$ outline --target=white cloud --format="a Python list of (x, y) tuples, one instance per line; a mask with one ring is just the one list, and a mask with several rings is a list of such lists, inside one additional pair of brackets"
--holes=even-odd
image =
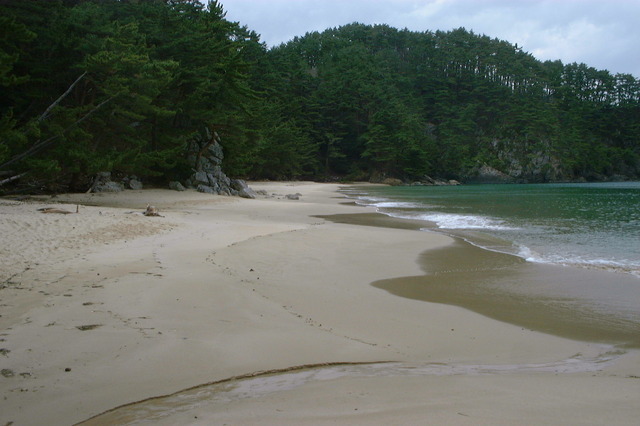
[(590, 52), (603, 50), (602, 41), (606, 39), (603, 33), (603, 29), (583, 19), (562, 27), (556, 27), (545, 29), (539, 29), (538, 33), (533, 37), (528, 38), (539, 47), (535, 47), (532, 51), (534, 55), (543, 59), (562, 58), (568, 62), (578, 61), (583, 57), (588, 56)]
[(448, 6), (453, 2), (445, 0), (434, 0), (436, 1), (425, 2), (428, 4), (420, 5), (410, 12), (410, 16), (421, 18), (428, 18), (436, 16)]
[(320, 31), (358, 21), (366, 24), (385, 23), (394, 27), (420, 31), (449, 30), (460, 27), (515, 43), (541, 60), (561, 59), (564, 63), (583, 62), (591, 66), (616, 72), (631, 73), (640, 78), (640, 56), (637, 52), (640, 44), (640, 26), (636, 24), (640, 12), (640, 1), (635, 0), (383, 0), (222, 0), (228, 19), (237, 21), (262, 35), (262, 40), (273, 46), (312, 31)]

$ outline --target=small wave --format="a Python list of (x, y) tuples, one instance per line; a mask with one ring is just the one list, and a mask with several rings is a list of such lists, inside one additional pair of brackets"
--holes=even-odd
[(525, 246), (520, 246), (517, 255), (529, 262), (535, 263), (550, 264), (569, 266), (623, 273), (627, 273), (636, 276), (640, 279), (640, 266), (636, 262), (607, 259), (593, 258), (588, 258), (577, 256), (563, 255), (565, 256), (541, 254)]
[(377, 203), (386, 202), (390, 201), (386, 198), (369, 196), (358, 196), (356, 202), (368, 205), (374, 205)]
[(420, 219), (436, 223), (439, 228), (444, 229), (472, 229), (476, 230), (480, 229), (489, 230), (514, 230), (518, 229), (504, 224), (504, 222), (496, 219), (472, 215), (447, 214), (437, 213), (431, 214), (424, 214), (417, 217)]
[(399, 202), (381, 201), (383, 202), (378, 202), (372, 205), (378, 208), (425, 208), (424, 204), (413, 203), (409, 202)]

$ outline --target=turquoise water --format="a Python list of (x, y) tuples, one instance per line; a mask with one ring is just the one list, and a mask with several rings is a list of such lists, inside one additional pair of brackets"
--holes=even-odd
[(570, 265), (602, 269), (632, 274), (640, 277), (640, 182), (618, 183), (492, 185), (444, 186), (362, 187), (345, 190), (346, 194), (356, 199), (357, 203), (376, 207), (379, 212), (395, 217), (423, 220), (426, 228), (436, 228), (443, 232), (461, 236), (470, 242), (485, 248), (517, 255), (531, 262)]

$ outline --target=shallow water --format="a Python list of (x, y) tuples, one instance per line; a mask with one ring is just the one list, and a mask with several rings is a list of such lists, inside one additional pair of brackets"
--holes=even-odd
[(437, 303), (456, 305), (495, 319), (529, 329), (571, 339), (612, 344), (628, 348), (640, 348), (640, 288), (637, 278), (629, 275), (588, 269), (531, 263), (515, 256), (484, 250), (459, 240), (453, 246), (424, 252), (419, 259), (426, 275), (402, 277), (374, 282), (374, 286), (397, 296)]
[(640, 182), (619, 183), (444, 186), (440, 187), (415, 186), (405, 187), (371, 187), (346, 189), (345, 193), (363, 205), (375, 206), (379, 212), (395, 217), (422, 220), (427, 226), (460, 236), (482, 247), (517, 255), (531, 262), (580, 266), (626, 272), (640, 276)]
[[(483, 185), (464, 187), (383, 187), (345, 188), (344, 192), (360, 204), (373, 206), (390, 218), (411, 219), (410, 223), (423, 229), (446, 233), (456, 238), (456, 244), (445, 248), (427, 251), (418, 258), (425, 275), (377, 281), (373, 285), (401, 297), (460, 306), (492, 318), (538, 331), (578, 340), (600, 342), (636, 348), (640, 346), (640, 183), (617, 184)], [(343, 218), (334, 218), (353, 223), (359, 222)]]
[(182, 413), (200, 410), (221, 410), (229, 402), (245, 399), (258, 398), (272, 393), (292, 390), (315, 382), (335, 380), (345, 377), (449, 376), (460, 375), (493, 375), (552, 372), (556, 374), (566, 374), (598, 371), (615, 361), (620, 354), (608, 351), (603, 345), (601, 354), (591, 357), (586, 357), (579, 354), (573, 357), (555, 362), (535, 364), (501, 365), (481, 365), (429, 363), (413, 364), (392, 362), (382, 363), (340, 363), (298, 367), (279, 371), (274, 371), (205, 384), (171, 394), (133, 403), (118, 407), (78, 424), (81, 425), (99, 425), (116, 424), (120, 425), (151, 424), (165, 422)]

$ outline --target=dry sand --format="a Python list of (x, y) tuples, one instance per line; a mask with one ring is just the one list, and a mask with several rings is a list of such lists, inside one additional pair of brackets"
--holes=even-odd
[[(254, 183), (250, 186), (278, 196), (251, 200), (163, 190), (130, 191), (117, 194), (73, 194), (27, 201), (0, 200), (0, 425), (69, 425), (95, 417), (86, 424), (124, 424), (129, 422), (218, 425), (413, 424), (536, 424), (637, 424), (640, 413), (640, 358), (637, 351), (623, 352), (609, 346), (551, 336), (488, 318), (463, 308), (398, 297), (370, 284), (376, 281), (421, 274), (420, 255), (426, 250), (450, 246), (454, 240), (442, 235), (381, 223), (371, 226), (332, 222), (316, 216), (372, 212), (346, 202), (337, 192), (338, 184), (288, 183)], [(37, 208), (54, 207), (74, 212), (79, 204), (79, 214), (41, 214)], [(148, 203), (157, 206), (164, 217), (141, 216)], [(284, 370), (305, 365), (319, 366), (271, 374), (255, 374), (261, 371)], [(283, 198), (290, 193), (303, 194), (298, 201)], [(225, 382), (227, 378), (247, 375), (255, 376)], [(164, 395), (138, 404), (130, 403)]]

